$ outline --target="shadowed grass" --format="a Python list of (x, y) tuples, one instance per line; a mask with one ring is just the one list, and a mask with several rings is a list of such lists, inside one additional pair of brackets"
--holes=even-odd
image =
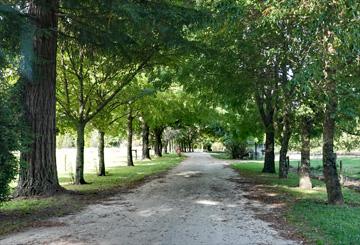
[(318, 244), (359, 244), (360, 238), (360, 194), (347, 188), (343, 188), (343, 193), (347, 204), (341, 207), (328, 205), (326, 202), (327, 195), (324, 183), (317, 180), (312, 180), (314, 186), (313, 190), (305, 191), (298, 188), (299, 177), (296, 174), (290, 173), (288, 179), (279, 179), (276, 174), (267, 174), (261, 173), (263, 163), (241, 163), (233, 164), (232, 167), (240, 172), (243, 177), (254, 180), (255, 184), (260, 184), (271, 188), (272, 191), (277, 193), (284, 197), (282, 201), (287, 203), (288, 207), (286, 214), (287, 219), (298, 228), (300, 232), (308, 238), (312, 242)]

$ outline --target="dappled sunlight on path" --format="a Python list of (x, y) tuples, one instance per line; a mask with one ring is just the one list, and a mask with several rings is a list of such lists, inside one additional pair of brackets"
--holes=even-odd
[(257, 218), (253, 210), (256, 208), (265, 214), (271, 211), (271, 208), (246, 198), (246, 193), (239, 188), (237, 183), (231, 179), (241, 178), (232, 169), (228, 168), (226, 161), (213, 159), (208, 153), (191, 153), (182, 164), (169, 172), (167, 176), (149, 182), (129, 193), (120, 193), (100, 203), (89, 206), (81, 213), (55, 219), (65, 225), (57, 227), (47, 227), (34, 229), (8, 237), (0, 241), (1, 244), (47, 244), (51, 242), (58, 244), (124, 244), (128, 245), (155, 244), (186, 244), (190, 245), (207, 244), (296, 244), (296, 242), (282, 238), (276, 230), (268, 223)]

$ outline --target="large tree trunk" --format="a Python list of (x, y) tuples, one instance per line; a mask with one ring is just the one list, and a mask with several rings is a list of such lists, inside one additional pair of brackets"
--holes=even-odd
[(301, 165), (299, 171), (299, 185), (300, 189), (312, 189), (312, 185), (310, 175), (310, 139), (311, 133), (312, 123), (311, 119), (305, 117), (305, 118), (302, 119), (301, 130)]
[(98, 131), (98, 155), (99, 165), (98, 176), (104, 176), (106, 175), (105, 170), (105, 159), (104, 155), (105, 141), (105, 133), (102, 131)]
[(134, 166), (132, 154), (132, 149), (133, 131), (133, 120), (134, 118), (132, 114), (132, 109), (130, 105), (129, 107), (129, 111), (127, 121), (127, 129), (128, 137), (127, 154), (127, 165), (130, 166)]
[(148, 125), (145, 121), (146, 120), (142, 119), (142, 160), (149, 159), (151, 159), (150, 154), (149, 139), (150, 129)]
[(281, 146), (279, 160), (279, 178), (287, 178), (288, 174), (287, 157), (289, 143), (291, 136), (292, 132), (291, 131), (291, 124), (289, 112), (286, 112), (284, 116), (284, 122), (283, 133), (281, 139)]
[(155, 128), (154, 130), (155, 140), (155, 144), (154, 148), (155, 152), (155, 155), (159, 157), (162, 157), (162, 137), (163, 129), (161, 128)]
[(328, 100), (326, 104), (323, 127), (323, 172), (325, 180), (327, 192), (328, 200), (329, 204), (342, 205), (344, 201), (337, 171), (336, 164), (336, 157), (334, 151), (334, 146), (335, 124), (336, 126), (335, 118), (337, 107), (336, 82), (329, 76), (331, 71), (328, 67), (325, 67), (325, 79), (326, 84), (325, 90), (327, 93), (327, 98)]
[(22, 75), (23, 85), (23, 95), (25, 120), (28, 126), (29, 132), (32, 137), (32, 141), (28, 146), (27, 151), (21, 152), (21, 158), (26, 164), (21, 167), (17, 192), (17, 196), (46, 195), (51, 195), (62, 189), (58, 181), (56, 162), (56, 124), (55, 120), (56, 108), (56, 99), (55, 95), (56, 81), (57, 22), (57, 18), (58, 0), (49, 0), (44, 3), (40, 1), (28, 1), (28, 11), (31, 18), (29, 19), (35, 27), (34, 36), (32, 40), (32, 48), (31, 57), (25, 53), (25, 58), (29, 61), (31, 65), (28, 70), (24, 70)]
[(275, 107), (271, 98), (273, 93), (273, 90), (267, 90), (263, 88), (257, 88), (256, 90), (255, 97), (260, 116), (264, 125), (265, 129), (266, 136), (265, 143), (265, 153), (264, 166), (262, 172), (267, 173), (275, 173), (275, 155), (274, 151), (275, 139), (275, 134), (274, 119)]
[(86, 124), (84, 123), (79, 123), (77, 126), (77, 139), (76, 146), (77, 150), (76, 159), (76, 169), (75, 180), (74, 184), (79, 185), (83, 184), (87, 184), (84, 178), (84, 160), (85, 136), (85, 128)]
[(265, 155), (264, 166), (262, 172), (267, 173), (275, 173), (275, 155), (274, 151), (275, 137), (275, 132), (273, 123), (271, 123), (266, 129), (265, 151)]

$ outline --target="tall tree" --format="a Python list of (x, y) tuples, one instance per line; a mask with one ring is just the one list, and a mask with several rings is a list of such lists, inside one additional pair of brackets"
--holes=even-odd
[(134, 166), (132, 153), (133, 135), (133, 122), (134, 118), (133, 109), (131, 102), (130, 102), (128, 106), (127, 119), (127, 158), (127, 165), (130, 166)]
[(311, 189), (312, 185), (310, 175), (310, 151), (311, 143), (310, 145), (311, 136), (311, 132), (313, 125), (312, 118), (308, 116), (303, 116), (301, 120), (300, 127), (301, 125), (301, 163), (299, 171), (299, 187), (302, 189)]
[(46, 1), (28, 1), (28, 7), (27, 7), (32, 36), (32, 46), (31, 51), (24, 54), (28, 66), (22, 71), (21, 78), (23, 85), (23, 98), (25, 117), (33, 141), (28, 145), (28, 150), (21, 152), (21, 160), (26, 163), (20, 168), (19, 181), (16, 194), (20, 196), (39, 195), (50, 195), (61, 190), (58, 180), (56, 164), (56, 125), (55, 121), (56, 107), (56, 64), (57, 42), (57, 31), (58, 21), (57, 17), (59, 0), (48, 0)]
[[(76, 184), (86, 183), (84, 179), (84, 133), (86, 125), (115, 99), (121, 95), (123, 91), (146, 66), (150, 66), (151, 61), (157, 60), (160, 64), (166, 55), (189, 43), (181, 34), (183, 25), (193, 23), (194, 19), (189, 19), (185, 16), (190, 16), (187, 12), (195, 12), (190, 10), (186, 12), (180, 5), (163, 2), (145, 3), (134, 1), (123, 3), (122, 1), (94, 3), (82, 1), (71, 4), (65, 1), (64, 5), (68, 18), (64, 19), (61, 26), (62, 35), (67, 37), (66, 41), (61, 43), (61, 76), (62, 85), (58, 87), (61, 114), (77, 132), (77, 163), (75, 179)], [(104, 96), (101, 101), (93, 100), (93, 94), (98, 92)], [(77, 99), (73, 98), (70, 94), (77, 94)]]
[(148, 124), (144, 118), (145, 117), (141, 117), (140, 119), (141, 121), (142, 133), (141, 131), (142, 141), (142, 160), (146, 160), (146, 159), (150, 160), (151, 159), (150, 154), (150, 144), (149, 142), (150, 128)]

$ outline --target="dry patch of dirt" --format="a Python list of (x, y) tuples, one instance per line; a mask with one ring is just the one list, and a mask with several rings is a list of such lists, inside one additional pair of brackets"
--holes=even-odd
[[(49, 221), (50, 218), (60, 217), (81, 212), (89, 205), (102, 203), (104, 205), (103, 201), (116, 194), (126, 194), (133, 193), (132, 190), (145, 184), (155, 179), (160, 179), (166, 175), (167, 171), (147, 177), (139, 181), (131, 183), (126, 186), (116, 187), (99, 192), (93, 192), (85, 193), (74, 191), (63, 191), (52, 197), (56, 199), (55, 205), (37, 209), (30, 212), (12, 211), (8, 213), (0, 213), (0, 236), (23, 231), (32, 228), (64, 226), (63, 222)], [(40, 199), (45, 199), (49, 197), (34, 197)], [(109, 203), (108, 205), (113, 205)]]
[[(250, 193), (242, 190), (242, 185), (228, 180), (239, 176), (231, 169), (223, 167), (228, 163), (222, 160), (213, 159), (209, 154), (199, 153), (192, 153), (184, 162), (169, 172), (163, 179), (151, 181), (129, 193), (117, 193), (101, 201), (96, 200), (79, 213), (52, 220), (67, 224), (62, 226), (37, 228), (3, 238), (1, 244), (46, 244), (54, 242), (62, 244), (70, 243), (85, 244), (125, 244), (129, 245), (152, 244), (170, 244), (174, 245), (195, 244), (217, 245), (222, 244), (232, 245), (263, 244), (289, 245), (302, 244), (298, 240), (290, 239), (281, 236), (281, 230), (290, 231), (284, 227), (278, 230), (268, 222), (261, 219), (258, 215), (271, 216), (273, 210), (255, 200), (244, 197)], [(255, 206), (257, 211), (250, 208)]]
[(281, 236), (287, 239), (294, 240), (298, 241), (301, 244), (308, 244), (305, 237), (297, 230), (297, 228), (288, 222), (286, 217), (289, 210), (289, 206), (294, 200), (289, 199), (284, 193), (280, 193), (276, 188), (262, 184), (261, 181), (257, 181), (256, 178), (247, 178), (242, 176), (239, 178), (234, 178), (230, 181), (236, 182), (240, 188), (247, 193), (243, 196), (251, 200), (255, 200), (261, 203), (266, 205), (270, 211), (264, 213), (264, 209), (250, 205), (249, 206), (255, 213), (257, 217), (267, 222), (271, 223), (271, 226), (278, 230)]

